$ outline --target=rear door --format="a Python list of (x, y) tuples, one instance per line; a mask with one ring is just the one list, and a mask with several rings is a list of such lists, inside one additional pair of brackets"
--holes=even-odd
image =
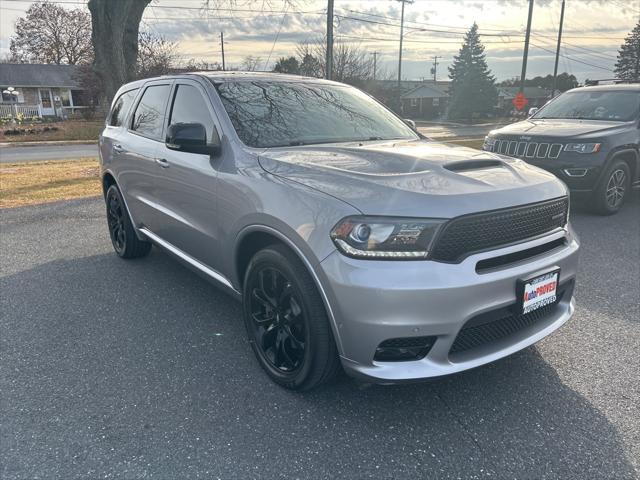
[(138, 226), (147, 226), (152, 228), (160, 222), (162, 217), (162, 206), (159, 199), (160, 193), (158, 177), (162, 175), (162, 169), (158, 163), (157, 153), (163, 141), (166, 111), (173, 80), (162, 80), (146, 83), (128, 120), (128, 128), (122, 135), (119, 142), (114, 146), (119, 152), (122, 162), (118, 178), (133, 218)]
[[(214, 268), (218, 267), (217, 208), (216, 202), (217, 176), (217, 160), (206, 154), (187, 153), (168, 149), (163, 143), (156, 154), (159, 160), (158, 195), (158, 202), (163, 206), (161, 222), (155, 226), (155, 233), (181, 250), (200, 261)], [(170, 104), (168, 109), (166, 130), (169, 125), (177, 123), (200, 123), (205, 127), (208, 143), (218, 134), (220, 127), (207, 94), (198, 82), (186, 79), (177, 79), (172, 90)]]

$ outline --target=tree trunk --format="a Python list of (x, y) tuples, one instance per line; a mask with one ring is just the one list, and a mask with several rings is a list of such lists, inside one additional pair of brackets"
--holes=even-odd
[(123, 84), (135, 78), (135, 67), (137, 59), (139, 26), (144, 10), (151, 0), (89, 0), (88, 5), (92, 18), (92, 41), (95, 57), (93, 69), (102, 81), (106, 100), (110, 102), (118, 89)]

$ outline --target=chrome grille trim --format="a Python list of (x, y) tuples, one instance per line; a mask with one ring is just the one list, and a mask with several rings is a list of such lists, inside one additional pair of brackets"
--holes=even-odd
[(496, 139), (492, 146), (488, 146), (487, 150), (492, 152), (519, 158), (526, 158), (531, 159), (535, 158), (542, 159), (546, 158), (553, 159), (558, 159), (565, 146), (559, 143), (537, 142), (530, 142), (514, 140), (504, 140)]

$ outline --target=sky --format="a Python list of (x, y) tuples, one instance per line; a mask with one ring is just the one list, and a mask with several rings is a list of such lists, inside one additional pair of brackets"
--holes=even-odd
[[(295, 54), (297, 43), (321, 38), (326, 32), (326, 0), (209, 0), (207, 9), (205, 0), (154, 0), (145, 12), (141, 28), (149, 30), (177, 43), (178, 60), (185, 63), (190, 59), (217, 62), (221, 60), (220, 31), (224, 31), (226, 64), (239, 66), (247, 55), (260, 58), (259, 69), (270, 70), (279, 57)], [(520, 76), (529, 0), (415, 0), (405, 5), (405, 27), (402, 72), (403, 79), (433, 78), (430, 72), (434, 56), (438, 56), (437, 78), (447, 79), (447, 67), (459, 49), (465, 32), (474, 22), (478, 23), (489, 67), (498, 80)], [(572, 72), (579, 80), (612, 78), (617, 52), (624, 39), (640, 19), (640, 0), (566, 0), (565, 18), (559, 72)], [(394, 77), (397, 73), (400, 29), (400, 2), (396, 0), (335, 0), (334, 34), (337, 40), (356, 44), (370, 54), (377, 52), (378, 76)], [(534, 6), (527, 78), (553, 73), (561, 0), (534, 0)], [(32, 2), (28, 0), (0, 0), (0, 55), (6, 55), (16, 19), (22, 16)], [(82, 0), (60, 0), (55, 2), (66, 8), (87, 8)]]

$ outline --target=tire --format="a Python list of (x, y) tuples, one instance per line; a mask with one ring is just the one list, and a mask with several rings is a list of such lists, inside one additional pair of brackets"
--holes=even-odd
[(334, 377), (340, 369), (340, 362), (325, 307), (312, 278), (298, 257), (282, 245), (273, 245), (255, 254), (246, 270), (243, 292), (243, 315), (250, 344), (260, 365), (275, 383), (292, 390), (308, 390), (327, 382)]
[(593, 210), (600, 215), (611, 215), (617, 213), (620, 209), (628, 196), (630, 189), (630, 170), (628, 164), (622, 160), (614, 160), (605, 172), (599, 185), (595, 192)]
[(150, 252), (152, 245), (148, 242), (139, 239), (134, 229), (123, 200), (121, 193), (116, 185), (112, 185), (108, 188), (105, 198), (107, 216), (107, 220), (111, 241), (116, 254), (122, 258), (129, 259), (144, 257)]

